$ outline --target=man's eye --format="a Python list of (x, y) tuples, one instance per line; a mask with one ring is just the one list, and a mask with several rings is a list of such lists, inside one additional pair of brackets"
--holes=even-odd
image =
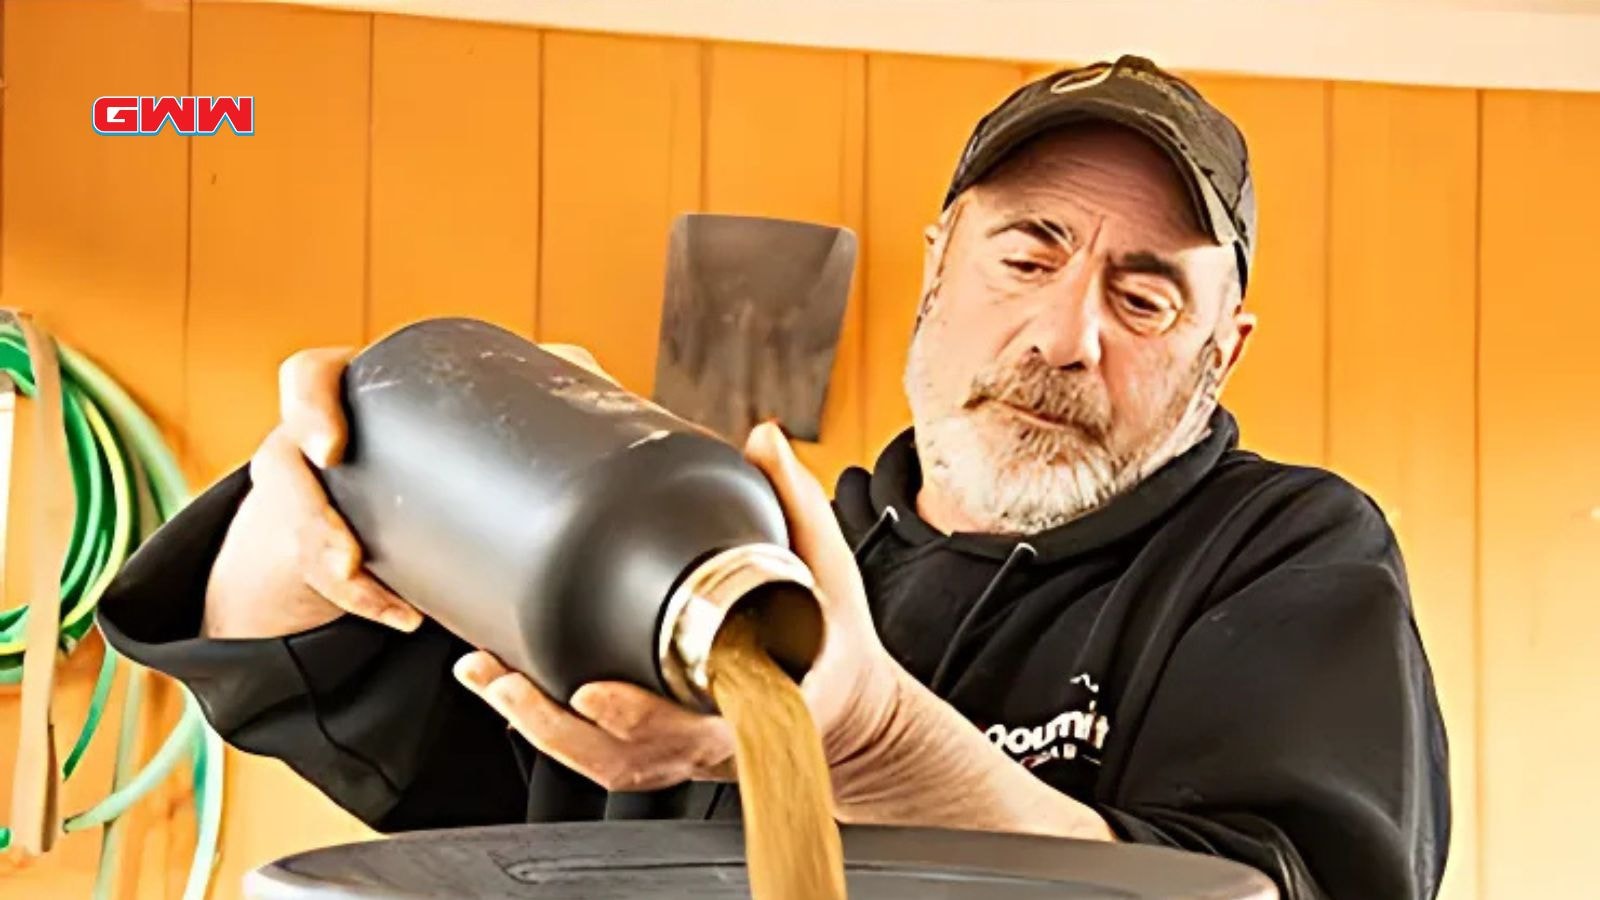
[(1178, 317), (1178, 308), (1173, 304), (1160, 297), (1135, 292), (1119, 291), (1117, 297), (1124, 319), (1136, 330), (1148, 333), (1160, 333), (1171, 327)]
[(1165, 303), (1137, 293), (1122, 292), (1123, 303), (1132, 311), (1139, 315), (1152, 316), (1160, 316), (1165, 315), (1170, 311), (1170, 307)]
[(1008, 258), (1003, 260), (1004, 264), (1013, 271), (1024, 276), (1033, 276), (1047, 271), (1048, 265), (1030, 259), (1022, 258)]

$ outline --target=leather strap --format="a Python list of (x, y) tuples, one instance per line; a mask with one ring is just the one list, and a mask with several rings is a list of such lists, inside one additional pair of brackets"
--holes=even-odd
[(60, 768), (55, 743), (52, 701), (61, 612), (60, 577), (72, 535), (76, 502), (66, 442), (60, 367), (54, 343), (25, 313), (0, 308), (0, 320), (13, 320), (25, 339), (35, 383), (32, 397), (16, 392), (5, 507), (4, 554), (0, 569), (5, 608), (28, 607), (17, 759), (14, 772), (11, 822), (13, 841), (25, 854), (40, 855), (51, 849), (61, 832), (59, 801)]

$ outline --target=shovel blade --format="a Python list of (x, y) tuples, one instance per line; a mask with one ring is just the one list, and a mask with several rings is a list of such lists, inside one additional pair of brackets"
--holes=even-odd
[(814, 441), (820, 438), (820, 424), (857, 256), (857, 238), (849, 229), (792, 220), (717, 214), (685, 214), (676, 219), (671, 231), (654, 400), (679, 415), (741, 445), (755, 423), (775, 418), (792, 437)]

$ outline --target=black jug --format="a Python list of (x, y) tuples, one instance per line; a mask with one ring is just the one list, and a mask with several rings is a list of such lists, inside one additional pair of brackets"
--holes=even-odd
[(696, 709), (713, 710), (704, 664), (718, 629), (734, 607), (756, 609), (767, 650), (798, 680), (821, 650), (822, 620), (809, 570), (789, 549), (784, 517), (769, 482), (733, 445), (498, 326), (453, 317), (409, 325), (364, 350), (349, 364), (342, 384), (350, 437), (344, 460), (323, 474), (330, 498), (361, 540), (370, 570), (427, 616), (531, 678), (561, 703), (590, 680), (624, 680), (648, 687)]

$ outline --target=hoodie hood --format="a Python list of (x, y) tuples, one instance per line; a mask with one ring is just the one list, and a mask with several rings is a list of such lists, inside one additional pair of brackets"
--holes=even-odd
[(915, 546), (941, 540), (951, 549), (979, 557), (1005, 561), (1022, 541), (1031, 546), (1036, 562), (1043, 563), (1092, 550), (1120, 540), (1152, 524), (1194, 488), (1238, 442), (1239, 432), (1234, 416), (1219, 406), (1212, 416), (1205, 438), (1127, 491), (1079, 518), (1053, 529), (1029, 535), (1002, 535), (961, 532), (947, 535), (920, 518), (915, 499), (923, 481), (912, 428), (903, 431), (883, 450), (870, 474), (857, 467), (842, 474), (836, 492), (835, 505), (842, 524), (855, 542), (879, 523), (886, 523), (902, 541)]

